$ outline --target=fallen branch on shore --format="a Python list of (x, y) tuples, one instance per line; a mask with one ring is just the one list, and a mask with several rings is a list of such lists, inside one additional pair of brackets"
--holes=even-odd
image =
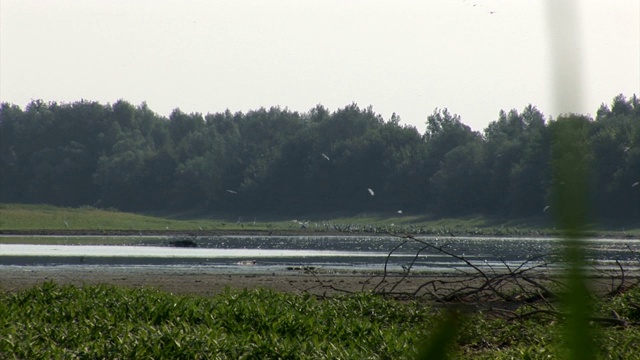
[[(446, 306), (463, 307), (492, 312), (511, 319), (524, 319), (534, 316), (551, 316), (560, 320), (566, 316), (555, 307), (561, 293), (567, 289), (561, 270), (563, 262), (558, 253), (539, 254), (529, 257), (515, 266), (500, 259), (500, 266), (474, 261), (447, 248), (446, 244), (442, 245), (410, 235), (402, 235), (390, 234), (402, 240), (390, 250), (387, 256), (381, 273), (372, 275), (362, 283), (361, 291), (368, 291), (384, 297), (408, 300), (419, 300), (437, 303)], [(604, 270), (594, 267), (590, 270), (592, 283), (597, 293), (609, 297), (621, 294), (640, 283), (640, 275), (626, 268), (624, 264), (616, 260), (617, 270)], [(444, 256), (459, 265), (453, 272), (434, 274), (415, 271), (417, 262), (428, 254)], [(356, 292), (326, 282), (316, 272), (310, 271), (315, 278), (314, 286), (301, 290), (317, 294), (325, 292), (351, 294)], [(400, 250), (411, 244), (419, 245), (409, 263), (401, 266), (403, 271), (392, 271), (391, 261)], [(618, 326), (637, 326), (638, 322), (626, 320), (618, 317), (593, 317), (589, 321)], [(516, 309), (528, 308), (533, 309), (524, 313), (515, 313)]]

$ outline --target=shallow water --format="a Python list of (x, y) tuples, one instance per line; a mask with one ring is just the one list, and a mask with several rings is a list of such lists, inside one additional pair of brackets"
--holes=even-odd
[[(46, 237), (2, 236), (0, 240), (0, 266), (65, 266), (69, 265), (100, 266), (185, 266), (227, 269), (241, 267), (250, 267), (256, 271), (292, 268), (310, 268), (369, 270), (382, 270), (401, 271), (410, 267), (415, 271), (453, 271), (470, 268), (465, 261), (482, 268), (493, 269), (522, 266), (529, 267), (558, 262), (559, 240), (551, 238), (448, 237), (420, 237), (418, 241), (389, 236), (224, 236), (187, 238), (198, 246), (191, 248), (174, 247), (169, 243), (177, 238), (150, 236), (105, 237), (101, 236), (50, 236)], [(640, 267), (640, 240), (600, 239), (588, 239), (583, 242), (590, 261), (600, 269), (616, 269), (618, 261), (626, 267)]]

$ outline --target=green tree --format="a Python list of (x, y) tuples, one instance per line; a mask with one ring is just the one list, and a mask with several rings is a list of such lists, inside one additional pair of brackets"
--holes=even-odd
[(23, 165), (26, 161), (25, 154), (23, 149), (26, 145), (23, 141), (29, 138), (25, 130), (24, 121), (25, 115), (20, 107), (7, 103), (2, 103), (0, 106), (0, 201), (5, 202), (17, 202), (24, 201), (26, 196), (27, 174), (28, 169)]
[(242, 181), (238, 186), (238, 191), (245, 200), (244, 206), (256, 209), (269, 209), (271, 204), (266, 194), (270, 192), (268, 179), (270, 170), (277, 162), (281, 156), (283, 146), (293, 138), (303, 126), (299, 113), (277, 107), (273, 107), (268, 110), (262, 108), (256, 111), (250, 111), (239, 119), (239, 128), (242, 141), (240, 145), (241, 164), (243, 171)]
[(635, 96), (628, 100), (622, 95), (618, 95), (612, 102), (611, 111), (605, 104), (600, 107), (590, 132), (590, 141), (594, 164), (592, 185), (594, 190), (595, 203), (599, 216), (607, 218), (640, 218), (640, 185), (633, 186), (640, 181), (640, 108), (638, 100)]
[(145, 209), (147, 186), (145, 182), (148, 176), (146, 164), (153, 156), (152, 146), (148, 143), (139, 131), (134, 131), (129, 133), (121, 132), (118, 136), (118, 140), (109, 155), (104, 155), (100, 157), (94, 177), (94, 183), (100, 187), (101, 206), (113, 206), (125, 210)]
[(13, 153), (20, 158), (21, 170), (19, 174), (24, 185), (20, 186), (22, 201), (29, 202), (46, 202), (58, 205), (80, 205), (95, 202), (96, 189), (92, 181), (96, 160), (103, 149), (96, 135), (107, 126), (108, 108), (95, 102), (82, 101), (71, 104), (59, 105), (55, 103), (46, 104), (41, 101), (33, 101), (27, 107), (18, 124), (14, 123), (11, 145)]
[[(453, 214), (457, 210), (465, 211), (462, 207), (463, 203), (475, 206), (477, 202), (477, 195), (470, 196), (467, 188), (477, 189), (482, 187), (483, 179), (474, 175), (482, 158), (480, 153), (471, 153), (479, 149), (476, 144), (481, 140), (480, 134), (471, 130), (469, 126), (462, 123), (459, 115), (451, 114), (446, 108), (442, 110), (436, 109), (427, 119), (427, 128), (423, 137), (426, 143), (426, 161), (423, 165), (425, 169), (425, 173), (429, 178), (429, 189), (425, 192), (427, 196), (425, 200), (430, 208), (434, 213), (441, 213)], [(452, 201), (446, 201), (447, 194), (465, 194)], [(464, 169), (454, 163), (461, 160), (470, 168)], [(461, 176), (467, 171), (473, 177), (467, 177), (463, 183)], [(453, 181), (447, 186), (447, 181)]]
[[(560, 116), (557, 120), (549, 122), (549, 130), (552, 138), (551, 151), (553, 155), (551, 159), (551, 166), (554, 170), (552, 185), (549, 189), (549, 201), (559, 226), (574, 231), (582, 231), (585, 229), (579, 228), (593, 219), (592, 202), (589, 197), (591, 193), (588, 179), (592, 176), (593, 155), (589, 150), (589, 139), (588, 135), (592, 120), (585, 116), (574, 114)], [(571, 207), (571, 211), (565, 210)]]
[(525, 126), (519, 138), (521, 149), (521, 155), (512, 165), (509, 177), (508, 194), (506, 202), (506, 207), (511, 215), (522, 216), (528, 216), (540, 214), (546, 206), (546, 190), (551, 182), (550, 157), (550, 137), (545, 122), (543, 114), (532, 105), (528, 105), (521, 114)]
[(176, 179), (174, 193), (176, 199), (175, 204), (181, 207), (210, 207), (217, 201), (222, 192), (224, 164), (224, 145), (214, 126), (207, 126), (200, 131), (195, 131), (185, 135), (178, 145), (177, 152), (180, 162), (176, 169)]
[(427, 161), (427, 155), (425, 143), (417, 130), (413, 127), (399, 125), (399, 118), (393, 116), (380, 130), (383, 146), (382, 164), (383, 168), (382, 173), (377, 176), (383, 177), (384, 185), (381, 195), (385, 210), (398, 211), (425, 211), (425, 204), (421, 200), (425, 199), (426, 195), (425, 191), (428, 187), (428, 178), (424, 166), (419, 166)]
[[(507, 113), (501, 109), (498, 120), (490, 123), (484, 131), (486, 158), (486, 162), (485, 166), (488, 172), (488, 183), (485, 190), (486, 194), (485, 208), (492, 213), (505, 214), (509, 214), (513, 205), (509, 198), (510, 192), (513, 188), (510, 183), (512, 172), (515, 166), (520, 162), (523, 152), (523, 138), (526, 128), (524, 120), (517, 110), (513, 109)], [(523, 172), (519, 169), (518, 173)]]
[(435, 211), (441, 215), (459, 216), (479, 212), (483, 204), (486, 175), (485, 170), (482, 166), (483, 160), (482, 143), (479, 138), (471, 142), (461, 145), (446, 153), (439, 169), (430, 179), (430, 185), (433, 193), (432, 200)]

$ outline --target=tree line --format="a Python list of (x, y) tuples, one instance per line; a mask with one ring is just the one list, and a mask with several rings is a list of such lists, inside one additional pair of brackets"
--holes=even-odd
[(145, 103), (135, 106), (123, 100), (107, 105), (85, 100), (72, 103), (33, 101), (23, 109), (14, 104), (2, 103), (0, 109), (0, 201), (7, 203), (46, 203), (63, 206), (87, 205), (131, 211), (195, 209), (256, 213), (269, 212), (281, 214), (344, 211), (427, 213), (439, 216), (459, 216), (478, 214), (523, 217), (548, 212), (553, 181), (551, 148), (563, 139), (553, 135), (560, 124), (569, 124), (585, 134), (589, 172), (590, 201), (594, 216), (613, 219), (640, 220), (640, 102), (636, 96), (617, 95), (609, 105), (602, 104), (594, 118), (578, 114), (569, 114), (547, 119), (534, 105), (528, 105), (522, 110), (500, 111), (498, 117), (481, 132), (474, 131), (447, 109), (436, 109), (427, 118), (425, 134), (421, 134), (413, 127), (400, 124), (400, 118), (394, 114), (386, 120), (371, 109), (352, 104), (332, 112), (320, 105), (302, 113), (276, 107), (245, 112), (199, 113), (188, 114), (176, 109), (167, 118), (154, 113)]

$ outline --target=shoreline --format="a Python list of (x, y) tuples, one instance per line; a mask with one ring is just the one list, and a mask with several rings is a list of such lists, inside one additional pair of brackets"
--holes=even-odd
[[(248, 290), (262, 288), (281, 292), (303, 294), (321, 297), (329, 297), (367, 292), (373, 292), (390, 295), (399, 299), (420, 299), (428, 301), (437, 301), (457, 292), (463, 292), (474, 289), (486, 289), (477, 292), (478, 298), (451, 299), (444, 302), (505, 302), (491, 290), (495, 285), (503, 295), (513, 291), (525, 291), (529, 296), (545, 288), (528, 285), (524, 282), (497, 274), (489, 274), (491, 279), (473, 274), (457, 272), (442, 272), (407, 274), (393, 272), (385, 274), (354, 271), (334, 272), (308, 271), (303, 268), (290, 271), (257, 272), (249, 268), (233, 272), (203, 268), (181, 267), (147, 267), (89, 266), (31, 266), (9, 265), (0, 267), (0, 293), (8, 294), (17, 293), (50, 282), (60, 285), (86, 286), (99, 285), (121, 286), (136, 289), (151, 289), (186, 296), (214, 296), (228, 290)], [(637, 286), (640, 282), (640, 273), (629, 274), (625, 278), (618, 275), (589, 277), (590, 286), (595, 293), (606, 294), (616, 286)], [(546, 287), (557, 285), (562, 276), (549, 276), (543, 273), (537, 274), (531, 273), (527, 277)], [(493, 285), (486, 286), (490, 280)]]
[(264, 288), (281, 292), (298, 293), (306, 293), (325, 296), (372, 291), (397, 282), (396, 290), (400, 292), (412, 292), (420, 283), (436, 280), (459, 279), (459, 275), (438, 273), (413, 275), (399, 282), (403, 275), (394, 273), (383, 276), (383, 274), (351, 271), (339, 272), (312, 272), (302, 269), (267, 272), (254, 272), (250, 269), (233, 272), (202, 268), (182, 267), (173, 268), (163, 267), (73, 266), (30, 266), (10, 265), (0, 267), (0, 293), (14, 293), (25, 290), (46, 282), (53, 282), (59, 285), (71, 285), (78, 286), (103, 284), (136, 288), (151, 288), (176, 294), (188, 295), (211, 296), (227, 290), (238, 290)]
[[(223, 229), (215, 230), (110, 230), (80, 229), (76, 230), (62, 229), (0, 229), (0, 235), (29, 236), (138, 236), (196, 237), (241, 236), (367, 236), (392, 236), (405, 237), (409, 235), (417, 237), (490, 237), (519, 238), (517, 237), (537, 238), (562, 237), (561, 232), (542, 232), (530, 230), (525, 233), (503, 234), (505, 233), (495, 234), (490, 233), (484, 234), (471, 234), (463, 232), (459, 233), (451, 232), (446, 234), (434, 233), (412, 233), (400, 230), (396, 233), (386, 232), (348, 232), (317, 230), (289, 230), (285, 229), (277, 230), (238, 230), (227, 230)], [(593, 231), (585, 231), (585, 237), (598, 238), (625, 239), (640, 239), (640, 235), (626, 234), (617, 232)]]

